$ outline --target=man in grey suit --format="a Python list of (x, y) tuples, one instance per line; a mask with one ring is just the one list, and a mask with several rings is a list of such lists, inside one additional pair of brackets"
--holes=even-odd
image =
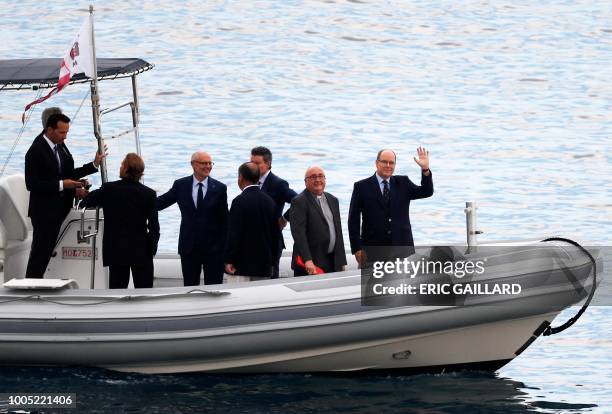
[(307, 169), (305, 176), (306, 189), (291, 201), (290, 217), (291, 231), (294, 241), (292, 261), (292, 267), (296, 276), (313, 275), (322, 272), (326, 273), (344, 270), (347, 264), (344, 247), (338, 199), (329, 193), (325, 192), (326, 179), (324, 170), (318, 166), (313, 166)]

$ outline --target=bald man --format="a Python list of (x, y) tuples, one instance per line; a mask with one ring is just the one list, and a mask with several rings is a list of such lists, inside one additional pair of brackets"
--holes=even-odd
[(290, 218), (291, 231), (294, 241), (292, 261), (295, 276), (313, 275), (317, 273), (317, 267), (325, 273), (343, 271), (347, 263), (341, 225), (339, 202), (337, 198), (325, 191), (326, 179), (324, 170), (318, 166), (313, 166), (307, 169), (304, 180), (306, 189), (291, 201)]
[[(404, 252), (412, 253), (414, 245), (409, 215), (409, 209), (411, 200), (429, 197), (434, 193), (432, 175), (429, 166), (429, 153), (425, 148), (419, 147), (417, 151), (418, 158), (413, 158), (421, 172), (421, 186), (416, 185), (405, 175), (394, 175), (397, 159), (395, 152), (389, 149), (380, 150), (375, 161), (376, 173), (370, 177), (355, 183), (350, 204), (348, 221), (351, 250), (361, 267), (374, 260), (383, 260), (393, 258), (385, 255), (393, 248), (403, 248)], [(370, 252), (375, 252), (378, 257), (367, 257), (365, 248), (374, 247)]]
[(259, 166), (252, 162), (246, 162), (238, 168), (238, 185), (242, 192), (232, 202), (229, 215), (229, 222), (228, 239), (225, 256), (226, 261), (225, 270), (228, 274), (243, 276), (249, 276), (251, 280), (267, 279), (273, 277), (274, 264), (277, 263), (279, 234), (275, 203), (272, 198), (263, 192), (258, 185), (260, 174)]
[(228, 216), (227, 195), (227, 189), (226, 185), (212, 178), (210, 174), (214, 164), (210, 155), (202, 150), (193, 154), (191, 158), (191, 166), (193, 170), (193, 174), (175, 181), (171, 189), (157, 199), (158, 211), (177, 203), (181, 212), (181, 221), (178, 248), (185, 286), (199, 285), (202, 271), (204, 271), (204, 284), (221, 284), (223, 280), (223, 256), (227, 235)]

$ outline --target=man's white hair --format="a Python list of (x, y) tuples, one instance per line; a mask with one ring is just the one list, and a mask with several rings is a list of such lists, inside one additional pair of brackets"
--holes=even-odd
[(210, 156), (207, 152), (203, 151), (197, 151), (193, 153), (191, 157), (191, 162), (195, 161), (198, 157), (198, 156), (203, 154), (206, 155)]
[(62, 114), (63, 112), (61, 108), (59, 107), (49, 107), (45, 109), (44, 109), (41, 115), (41, 118), (43, 129), (46, 129), (46, 125), (48, 120), (51, 115), (58, 114)]

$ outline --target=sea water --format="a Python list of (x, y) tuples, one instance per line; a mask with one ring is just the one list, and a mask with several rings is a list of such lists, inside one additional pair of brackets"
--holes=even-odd
[[(462, 243), (465, 239), (464, 201), (477, 202), (480, 240), (536, 239), (559, 234), (600, 246), (609, 246), (612, 217), (612, 82), (612, 5), (605, 1), (512, 2), (504, 1), (434, 1), (378, 2), (365, 0), (339, 1), (107, 1), (94, 3), (97, 57), (140, 57), (156, 65), (153, 70), (138, 77), (142, 150), (146, 164), (145, 183), (161, 193), (167, 190), (175, 179), (190, 174), (190, 153), (200, 149), (210, 152), (215, 163), (212, 176), (228, 184), (229, 201), (238, 194), (237, 166), (248, 159), (251, 146), (266, 145), (273, 151), (273, 171), (301, 192), (305, 168), (316, 163), (326, 170), (328, 191), (340, 198), (346, 242), (346, 219), (353, 182), (373, 174), (376, 151), (391, 147), (398, 154), (397, 174), (406, 174), (418, 181), (419, 169), (412, 159), (419, 145), (430, 150), (435, 196), (410, 204), (415, 241), (422, 244)], [(0, 392), (75, 392), (81, 412), (488, 412), (612, 412), (612, 305), (609, 285), (603, 284), (595, 301), (576, 325), (559, 335), (538, 339), (525, 353), (495, 374), (478, 373), (416, 376), (208, 375), (135, 375), (83, 368), (0, 368)], [(59, 0), (48, 3), (0, 1), (0, 58), (62, 57), (86, 15), (87, 2)], [(60, 105), (74, 120), (67, 142), (77, 162), (89, 162), (94, 151), (87, 86), (72, 85), (32, 111), (30, 122), (22, 129), (20, 119), (23, 107), (37, 96), (37, 91), (0, 92), (0, 167), (16, 145), (4, 174), (22, 173), (25, 150), (40, 131), (40, 113), (45, 106)], [(130, 81), (100, 81), (101, 106), (109, 108), (129, 101)], [(160, 214), (162, 233), (160, 251), (176, 251), (180, 213), (173, 207)], [(109, 141), (109, 177), (115, 180), (122, 155), (134, 148), (130, 134)], [(108, 138), (130, 127), (129, 110), (103, 116), (102, 133)], [(572, 316), (576, 308), (562, 312), (556, 324)], [(287, 228), (284, 235), (291, 249), (291, 235)], [(612, 268), (609, 254), (605, 266)]]

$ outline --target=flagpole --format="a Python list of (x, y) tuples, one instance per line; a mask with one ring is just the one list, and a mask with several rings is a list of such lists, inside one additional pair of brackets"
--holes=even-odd
[[(92, 113), (94, 134), (97, 140), (98, 146), (98, 152), (103, 153), (104, 151), (104, 141), (101, 133), (100, 114), (100, 108), (98, 90), (97, 68), (97, 64), (95, 48), (94, 23), (93, 16), (94, 9), (93, 5), (89, 5), (89, 9), (91, 24), (91, 41), (93, 65), (93, 76), (90, 85), (91, 91)], [(107, 174), (106, 161), (104, 157), (99, 165), (102, 180), (102, 184), (108, 182)]]
[[(93, 17), (94, 8), (91, 4), (89, 8), (91, 28), (91, 44), (93, 64), (93, 76), (90, 84), (92, 108), (92, 115), (94, 132), (98, 145), (98, 152), (104, 153), (104, 141), (101, 133), (99, 95), (98, 94), (97, 63), (95, 49), (94, 22)], [(90, 273), (90, 288), (95, 289), (95, 271), (97, 256), (97, 235), (99, 231), (100, 215), (100, 207), (97, 206), (95, 216), (95, 230), (92, 242), (92, 257)], [(102, 183), (108, 182), (105, 157), (100, 162), (99, 168), (101, 175)]]

